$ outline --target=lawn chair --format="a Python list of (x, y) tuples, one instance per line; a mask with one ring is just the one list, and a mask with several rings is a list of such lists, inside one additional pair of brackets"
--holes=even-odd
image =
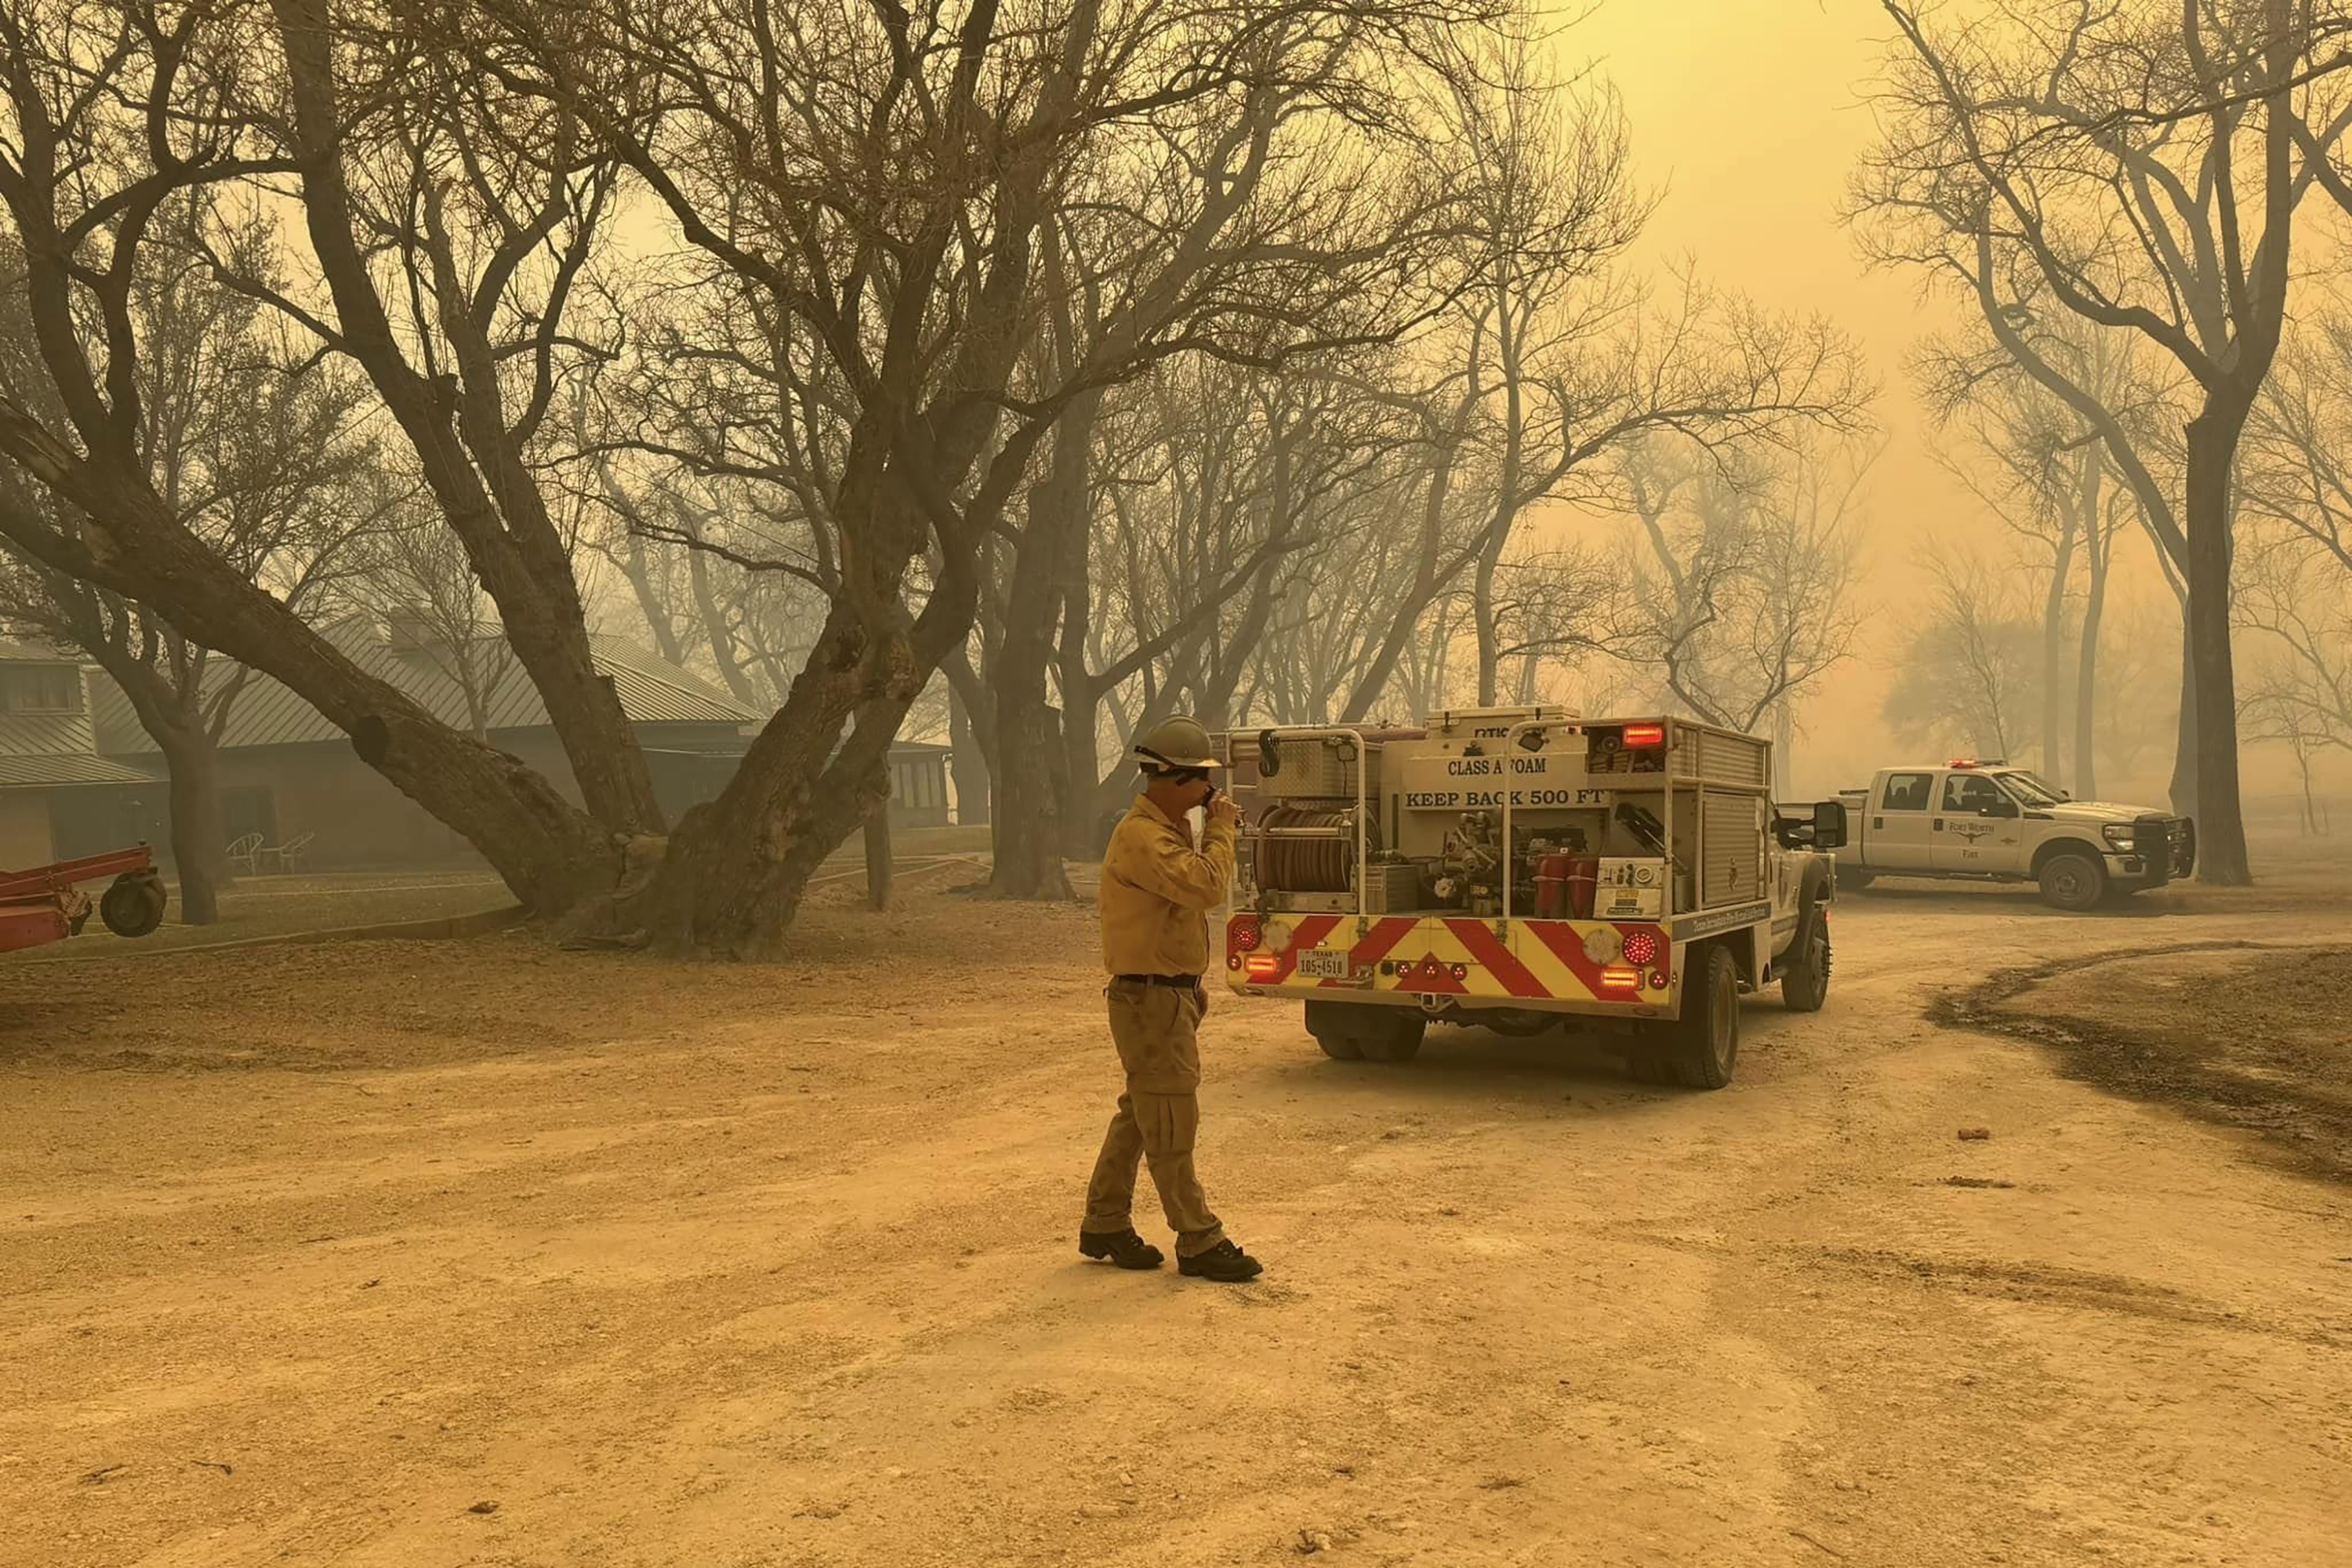
[(258, 848), (256, 852), (257, 859), (273, 861), (280, 872), (292, 873), (306, 868), (310, 847), (316, 835), (306, 831), (290, 838), (281, 845)]
[(257, 831), (243, 835), (229, 843), (226, 849), (226, 858), (231, 868), (240, 868), (248, 875), (257, 874), (265, 836)]

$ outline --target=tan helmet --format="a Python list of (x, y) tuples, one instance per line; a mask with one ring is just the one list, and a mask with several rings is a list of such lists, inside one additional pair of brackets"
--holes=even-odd
[(1189, 716), (1178, 715), (1166, 718), (1138, 739), (1132, 752), (1142, 766), (1159, 770), (1222, 768), (1224, 764), (1214, 753), (1214, 747), (1204, 727)]

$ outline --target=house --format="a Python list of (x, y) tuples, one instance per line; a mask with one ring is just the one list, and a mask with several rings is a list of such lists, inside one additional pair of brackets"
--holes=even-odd
[(0, 641), (0, 868), (22, 869), (157, 837), (143, 826), (163, 809), (163, 786), (156, 772), (99, 754), (92, 715), (90, 683), (77, 655), (35, 645)]
[(893, 826), (919, 827), (946, 826), (951, 823), (948, 768), (952, 748), (929, 742), (899, 742), (893, 745), (888, 761), (891, 787), (889, 816)]
[[(324, 868), (447, 864), (476, 859), (472, 847), (359, 759), (346, 735), (296, 693), (271, 677), (252, 671), (230, 703), (221, 739), (220, 792), (226, 840), (257, 834), (272, 846), (309, 835), (310, 863)], [(645, 750), (657, 800), (671, 816), (722, 789), (760, 717), (692, 675), (619, 638), (594, 637), (591, 650), (598, 672), (609, 679)], [(446, 647), (353, 619), (324, 628), (331, 640), (362, 669), (398, 689), (453, 728), (473, 729), (473, 715)], [(543, 703), (523, 669), (500, 651), (498, 665), (484, 670), (481, 730), (487, 742), (526, 762), (576, 802), (580, 794)], [(108, 759), (160, 774), (163, 761), (119, 687), (99, 676), (92, 680), (97, 749)], [(239, 666), (217, 657), (205, 666), (207, 688), (237, 678)]]
[[(221, 742), (221, 799), (226, 841), (255, 833), (271, 846), (310, 835), (309, 859), (317, 868), (416, 867), (476, 861), (472, 847), (359, 760), (346, 735), (286, 686), (256, 671), (234, 698)], [(611, 682), (643, 751), (657, 801), (669, 822), (725, 790), (764, 717), (697, 676), (623, 638), (591, 637), (593, 665)], [(453, 728), (472, 729), (475, 721), (450, 647), (406, 629), (349, 620), (326, 628), (326, 635), (363, 669), (400, 689)], [(498, 663), (484, 674), (480, 729), (488, 743), (527, 763), (576, 803), (580, 794), (543, 702), (523, 669), (492, 643)], [(105, 759), (145, 776), (163, 773), (162, 759), (119, 688), (93, 679), (96, 750)], [(899, 747), (892, 752), (893, 822), (914, 826), (945, 818), (944, 765), (929, 749)], [(207, 665), (206, 682), (231, 680), (239, 667), (219, 658)], [(160, 822), (142, 836), (163, 841)]]

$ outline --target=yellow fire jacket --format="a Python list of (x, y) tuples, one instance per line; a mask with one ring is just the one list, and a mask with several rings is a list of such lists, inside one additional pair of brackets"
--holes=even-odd
[(1236, 834), (1232, 824), (1210, 818), (1201, 850), (1194, 850), (1188, 828), (1166, 816), (1146, 797), (1139, 796), (1114, 831), (1105, 855), (1098, 897), (1104, 963), (1108, 974), (1201, 975), (1208, 965), (1209, 949), (1205, 915), (1224, 900), (1234, 872)]

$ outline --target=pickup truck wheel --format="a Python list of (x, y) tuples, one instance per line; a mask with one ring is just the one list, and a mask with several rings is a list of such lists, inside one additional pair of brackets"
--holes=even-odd
[(1681, 1017), (1675, 1023), (1669, 1060), (1676, 1076), (1686, 1088), (1713, 1089), (1724, 1087), (1731, 1080), (1738, 1047), (1738, 971), (1730, 950), (1718, 945), (1708, 949), (1697, 980), (1685, 991)]
[(2088, 853), (2063, 851), (2048, 858), (2038, 874), (2042, 900), (2052, 907), (2075, 912), (2086, 911), (2097, 906), (2106, 895), (2107, 879), (2104, 867)]
[(1803, 914), (1782, 974), (1781, 987), (1785, 1007), (1791, 1011), (1808, 1013), (1820, 1010), (1828, 995), (1832, 966), (1832, 945), (1829, 923), (1822, 907), (1814, 904)]

